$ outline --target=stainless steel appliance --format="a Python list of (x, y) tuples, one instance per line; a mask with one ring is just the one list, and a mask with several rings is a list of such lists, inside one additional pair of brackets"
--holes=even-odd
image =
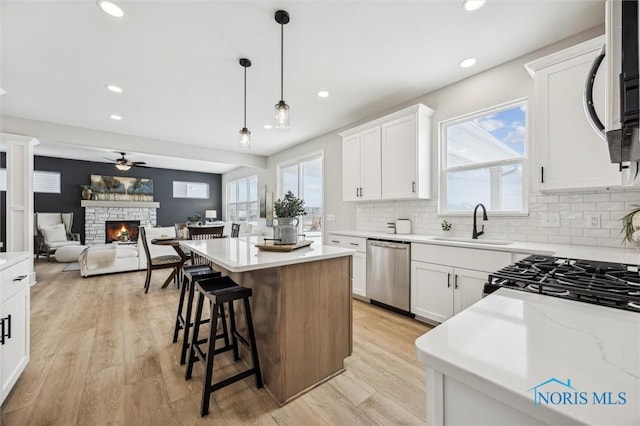
[(638, 266), (619, 263), (601, 262), (585, 260), (532, 255), (489, 275), (488, 281), (484, 287), (484, 295), (489, 294), (500, 288), (508, 288), (536, 293), (578, 301), (608, 306), (640, 313), (640, 274)]
[[(628, 184), (633, 184), (640, 169), (640, 154), (639, 123), (640, 113), (638, 76), (639, 72), (638, 48), (639, 42), (639, 19), (638, 0), (606, 0), (606, 45), (595, 60), (588, 77), (583, 99), (588, 118), (592, 126), (608, 143), (612, 163), (618, 163), (627, 176), (623, 180)], [(604, 125), (594, 110), (592, 91), (597, 72), (607, 53), (607, 65), (605, 69), (606, 95)]]
[(373, 303), (378, 302), (388, 307), (394, 308), (408, 314), (410, 310), (410, 243), (369, 239), (367, 243), (367, 272), (366, 276), (367, 288), (367, 295)]

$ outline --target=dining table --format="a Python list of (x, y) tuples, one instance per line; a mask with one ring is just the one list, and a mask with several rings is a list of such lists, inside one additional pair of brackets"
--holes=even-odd
[(182, 268), (186, 261), (190, 259), (190, 254), (188, 254), (181, 248), (180, 243), (187, 239), (176, 237), (171, 238), (159, 238), (151, 239), (151, 244), (163, 246), (171, 246), (176, 252), (180, 257), (181, 262), (179, 267), (176, 272), (172, 273), (163, 284), (160, 288), (166, 288), (169, 284), (173, 277), (177, 275), (178, 283), (178, 287), (182, 277)]

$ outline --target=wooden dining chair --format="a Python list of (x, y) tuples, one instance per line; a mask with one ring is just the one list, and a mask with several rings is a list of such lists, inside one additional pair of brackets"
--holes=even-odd
[(183, 262), (181, 257), (177, 255), (163, 255), (152, 257), (151, 256), (149, 248), (149, 243), (146, 234), (145, 227), (140, 227), (139, 232), (139, 241), (141, 238), (147, 262), (145, 284), (144, 283), (145, 294), (148, 292), (151, 278), (152, 270), (173, 268), (173, 270), (165, 282), (167, 284), (173, 279), (179, 276), (179, 271)]
[[(224, 226), (188, 226), (189, 238), (193, 240), (202, 240), (218, 238), (222, 238)], [(207, 260), (201, 256), (199, 256), (195, 253), (192, 253), (191, 261), (193, 265), (200, 264), (206, 264)]]
[(240, 224), (236, 223), (233, 223), (231, 226), (231, 230), (230, 237), (232, 238), (236, 238), (239, 236)]
[(176, 237), (178, 238), (182, 238), (186, 239), (189, 238), (188, 233), (188, 227), (186, 223), (175, 223), (174, 225), (176, 232)]

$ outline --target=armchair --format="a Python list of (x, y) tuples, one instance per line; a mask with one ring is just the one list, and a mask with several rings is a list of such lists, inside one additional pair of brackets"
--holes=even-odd
[(34, 213), (34, 230), (35, 248), (36, 260), (41, 255), (47, 255), (47, 261), (50, 261), (50, 256), (59, 248), (63, 246), (74, 245), (80, 245), (80, 234), (71, 232), (73, 221), (73, 212), (67, 213)]

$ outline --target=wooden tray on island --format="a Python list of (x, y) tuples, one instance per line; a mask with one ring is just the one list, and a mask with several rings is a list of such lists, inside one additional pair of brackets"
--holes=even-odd
[(254, 245), (261, 250), (269, 251), (284, 252), (290, 252), (297, 249), (310, 246), (313, 241), (311, 240), (304, 240), (294, 244), (277, 244), (272, 241), (265, 241), (261, 243)]

